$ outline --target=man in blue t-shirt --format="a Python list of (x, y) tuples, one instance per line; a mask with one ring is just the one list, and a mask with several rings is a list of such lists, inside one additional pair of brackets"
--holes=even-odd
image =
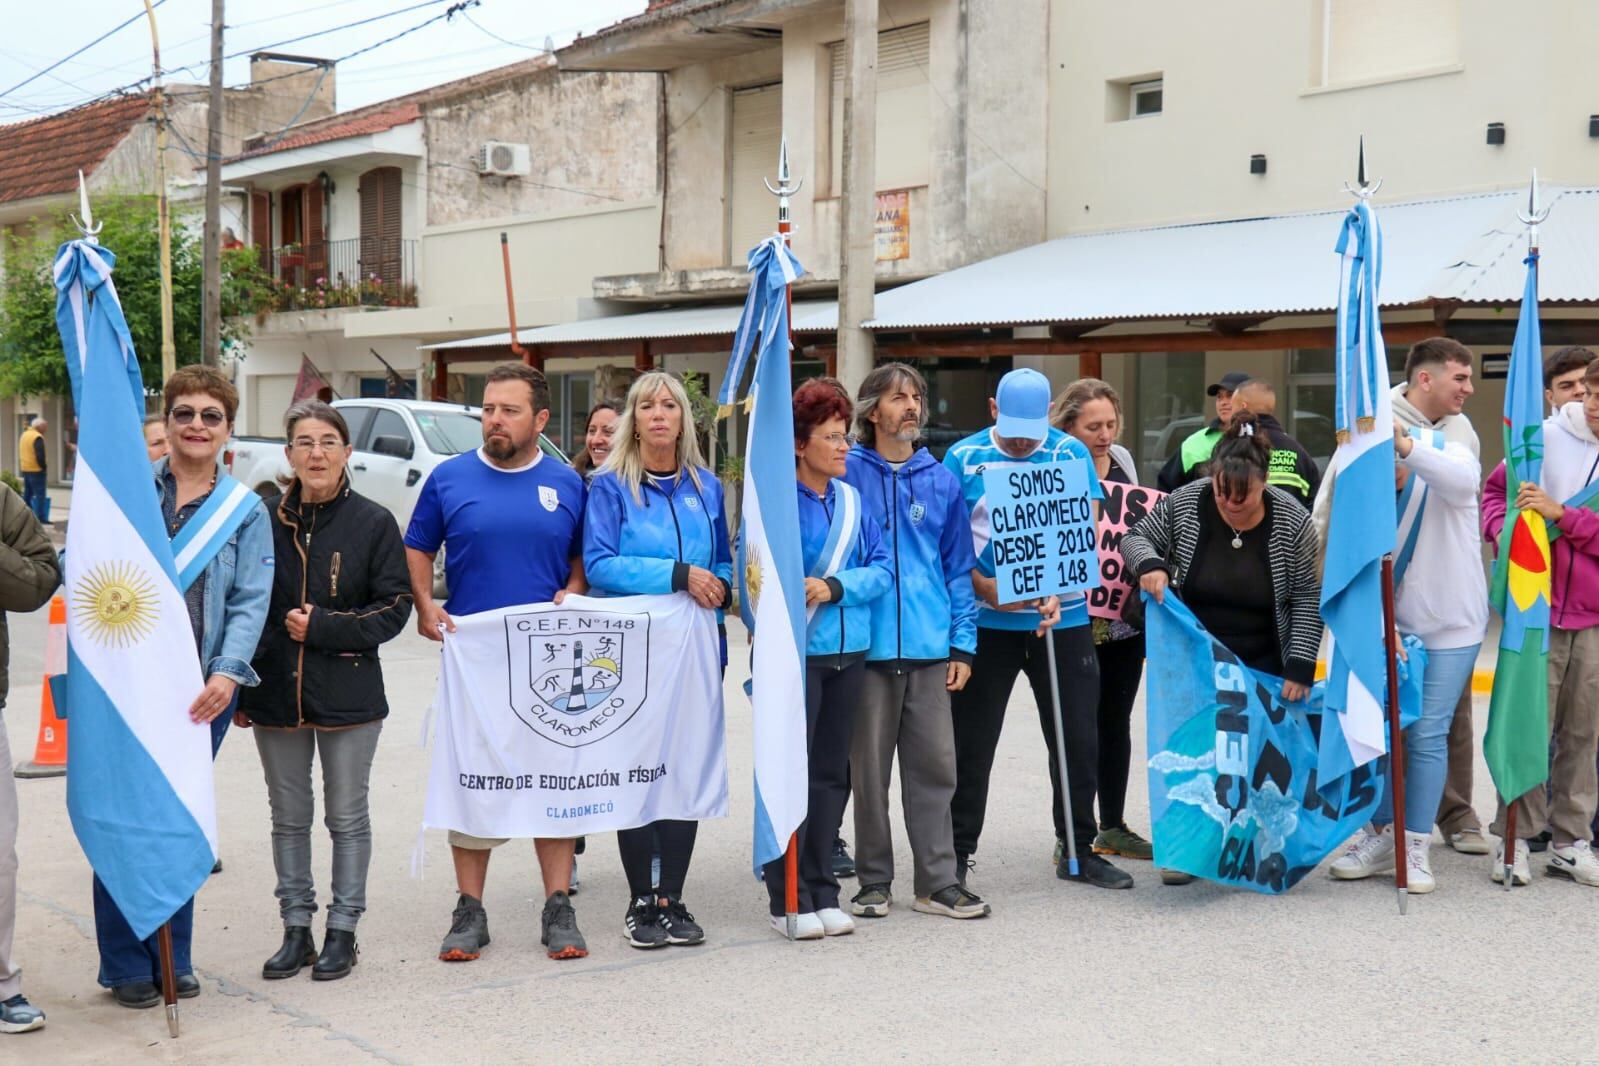
[[(496, 366), (487, 376), (482, 407), (483, 447), (440, 463), (424, 485), (404, 539), (421, 635), (440, 642), (455, 627), (449, 613), (433, 599), (434, 557), (445, 548), (449, 612), (466, 614), (531, 603), (560, 602), (567, 593), (587, 590), (581, 558), (585, 487), (578, 473), (541, 453), (538, 438), (549, 418), (550, 394), (544, 375), (519, 363)], [(438, 957), (446, 961), (475, 961), (489, 940), (482, 898), (491, 849), (506, 841), (473, 837), (452, 830), (449, 835), (460, 896)], [(579, 958), (588, 955), (569, 898), (575, 847), (574, 839), (536, 839), (535, 846), (547, 895), (542, 917), (542, 940), (551, 959)]]
[[(956, 750), (956, 786), (951, 805), (957, 866), (963, 878), (983, 827), (991, 771), (1008, 701), (1018, 673), (1025, 673), (1033, 691), (1048, 750), (1056, 837), (1056, 876), (1107, 888), (1131, 888), (1133, 878), (1091, 851), (1097, 829), (1093, 808), (1097, 786), (1099, 674), (1084, 594), (1001, 605), (996, 584), (989, 510), (985, 497), (983, 471), (994, 466), (1016, 466), (1080, 459), (1087, 463), (1091, 499), (1103, 497), (1087, 448), (1075, 438), (1049, 424), (1050, 386), (1043, 374), (1024, 367), (1003, 376), (989, 406), (997, 423), (951, 446), (943, 462), (957, 477), (970, 515), (977, 566), (971, 573), (979, 606), (976, 650), (970, 683), (951, 694)], [(1071, 875), (1063, 847), (1066, 831), (1045, 639), (1053, 640), (1075, 838), (1079, 848), (1079, 873)]]

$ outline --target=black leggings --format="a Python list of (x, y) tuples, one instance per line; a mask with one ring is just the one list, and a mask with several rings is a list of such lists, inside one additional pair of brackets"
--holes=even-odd
[[(632, 898), (652, 896), (657, 888), (662, 896), (681, 897), (694, 848), (698, 822), (689, 820), (666, 820), (662, 819), (639, 827), (618, 831), (616, 840)], [(660, 857), (660, 876), (658, 885), (652, 884), (652, 860), (657, 853)]]
[(1145, 654), (1145, 638), (1140, 635), (1095, 646), (1100, 674), (1100, 691), (1098, 703), (1098, 786), (1099, 824), (1101, 828), (1121, 827), (1125, 821), (1125, 805), (1132, 753), (1130, 719), (1140, 685)]

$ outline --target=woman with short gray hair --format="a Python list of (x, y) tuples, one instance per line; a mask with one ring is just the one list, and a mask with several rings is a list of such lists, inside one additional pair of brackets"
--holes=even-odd
[[(372, 851), (368, 794), (370, 771), (387, 706), (377, 648), (401, 632), (411, 614), (412, 600), (403, 544), (392, 514), (353, 491), (345, 468), (351, 450), (347, 423), (335, 408), (316, 400), (291, 406), (286, 416), (286, 449), (293, 476), (283, 495), (268, 501), (277, 561), (266, 625), (253, 665), (263, 684), (247, 691), (234, 721), (253, 727), (265, 777), (271, 813), (273, 856), (284, 936), (280, 950), (262, 966), (264, 979), (288, 979), (310, 964), (314, 981), (346, 977), (358, 959), (354, 930), (366, 906), (366, 877)], [(317, 907), (311, 868), (311, 825), (314, 809), (311, 770), (314, 753), (321, 764), (325, 822), (332, 838), (332, 898), (321, 952), (316, 950), (310, 926)]]

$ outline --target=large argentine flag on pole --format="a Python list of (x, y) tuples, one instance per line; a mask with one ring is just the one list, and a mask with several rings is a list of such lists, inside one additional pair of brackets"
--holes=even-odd
[(723, 405), (732, 404), (752, 340), (759, 339), (743, 486), (742, 523), (737, 564), (741, 593), (741, 612), (754, 637), (751, 667), (755, 774), (754, 863), (756, 870), (781, 857), (807, 811), (808, 795), (804, 656), (806, 637), (803, 566), (795, 485), (787, 286), (804, 271), (780, 237), (767, 238), (749, 254), (749, 271), (754, 275), (721, 395)]
[(111, 277), (115, 256), (81, 239), (61, 246), (54, 264), (58, 321), (80, 424), (73, 506), (65, 559), (68, 600), (68, 703), (73, 721), (66, 794), (72, 823), (88, 860), (138, 937), (151, 935), (196, 893), (214, 863), (216, 832), (209, 726), (192, 722), (186, 711), (203, 686), (200, 663), (142, 441), (143, 387), (135, 353)]
[(1332, 499), (1325, 552), (1321, 610), (1330, 637), (1331, 660), (1324, 705), (1335, 712), (1347, 750), (1334, 752), (1322, 748), (1321, 776), (1328, 780), (1346, 768), (1363, 765), (1387, 752), (1384, 706), (1387, 672), (1383, 625), (1381, 561), (1395, 549), (1397, 524), (1394, 470), (1393, 418), (1389, 394), (1387, 359), (1379, 322), (1379, 288), (1382, 265), (1382, 236), (1369, 201), (1361, 198), (1345, 217), (1336, 248), (1341, 260), (1336, 329), (1336, 428), (1338, 444), (1331, 462)]

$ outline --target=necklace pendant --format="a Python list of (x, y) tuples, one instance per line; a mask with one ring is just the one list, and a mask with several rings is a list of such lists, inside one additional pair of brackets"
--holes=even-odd
[(1236, 531), (1231, 542), (1231, 546), (1235, 549), (1242, 549), (1243, 543), (1240, 535)]

